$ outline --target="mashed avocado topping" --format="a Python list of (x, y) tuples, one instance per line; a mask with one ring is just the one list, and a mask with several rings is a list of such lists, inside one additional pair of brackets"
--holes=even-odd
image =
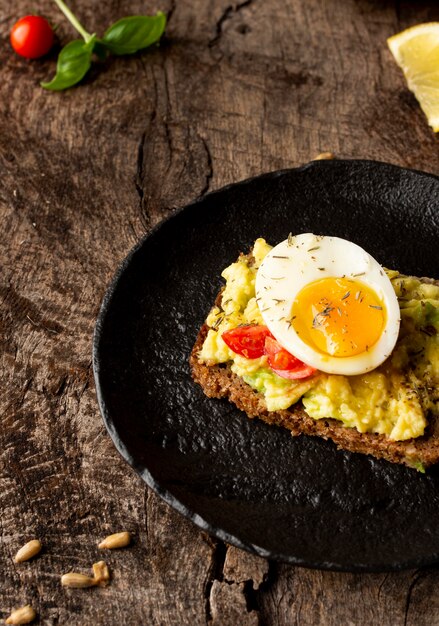
[(206, 320), (209, 330), (198, 359), (208, 364), (230, 363), (233, 372), (244, 379), (254, 389), (263, 394), (269, 411), (285, 409), (301, 399), (308, 414), (315, 419), (332, 418), (339, 420), (347, 427), (353, 427), (363, 433), (369, 432), (383, 434), (394, 440), (404, 440), (421, 436), (426, 426), (426, 414), (439, 412), (439, 287), (389, 270), (388, 274), (397, 295), (401, 313), (401, 325), (398, 341), (392, 354), (381, 366), (366, 374), (350, 376), (317, 373), (307, 379), (289, 380), (280, 377), (267, 366), (267, 356), (249, 360), (231, 351), (221, 338), (222, 333), (243, 324), (264, 324), (255, 296), (255, 280), (258, 267), (271, 248), (263, 239), (256, 239), (251, 256), (242, 256), (223, 271), (222, 276), (226, 281), (222, 296), (221, 306), (214, 306)]

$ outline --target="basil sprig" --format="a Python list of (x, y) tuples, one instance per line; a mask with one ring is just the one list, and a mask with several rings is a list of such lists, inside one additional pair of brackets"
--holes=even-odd
[(75, 40), (67, 44), (61, 51), (58, 57), (56, 75), (50, 82), (42, 82), (41, 86), (49, 90), (60, 91), (73, 86), (82, 80), (90, 68), (94, 54), (104, 60), (108, 54), (122, 55), (134, 53), (158, 42), (165, 29), (166, 23), (166, 16), (160, 11), (154, 16), (131, 16), (120, 19), (109, 27), (102, 38), (97, 38), (96, 34), (89, 34), (62, 0), (54, 0), (60, 9), (83, 38)]

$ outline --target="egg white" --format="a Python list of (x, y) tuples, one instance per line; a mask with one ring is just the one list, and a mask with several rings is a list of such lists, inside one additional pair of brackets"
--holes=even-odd
[[(388, 277), (378, 262), (358, 245), (338, 237), (318, 236), (311, 233), (307, 233), (289, 237), (271, 250), (261, 263), (256, 276), (256, 298), (262, 316), (267, 327), (282, 346), (292, 354), (307, 364), (327, 373), (349, 375), (361, 374), (372, 370), (385, 361), (392, 351), (398, 338), (400, 319), (400, 312), (397, 297)], [(377, 342), (365, 352), (350, 357), (334, 357), (321, 352), (304, 342), (297, 333), (291, 323), (292, 306), (297, 294), (309, 283), (330, 277), (354, 279), (366, 284), (375, 292), (382, 303), (386, 313), (385, 324), (381, 335)]]

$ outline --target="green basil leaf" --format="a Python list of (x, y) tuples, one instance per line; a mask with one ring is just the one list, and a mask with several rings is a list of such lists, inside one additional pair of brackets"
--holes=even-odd
[(163, 33), (166, 25), (166, 15), (159, 11), (155, 16), (130, 16), (121, 19), (108, 28), (104, 36), (100, 41), (113, 53), (117, 55), (131, 54), (145, 48), (158, 41)]
[(91, 66), (91, 60), (96, 39), (94, 34), (87, 43), (82, 39), (75, 40), (67, 44), (61, 51), (58, 58), (56, 76), (49, 82), (42, 82), (41, 86), (48, 90), (58, 91), (66, 89), (80, 82)]

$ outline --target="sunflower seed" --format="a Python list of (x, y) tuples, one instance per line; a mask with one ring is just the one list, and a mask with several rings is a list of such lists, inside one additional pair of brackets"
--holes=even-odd
[(313, 159), (314, 161), (319, 160), (331, 160), (335, 158), (334, 154), (331, 152), (324, 152), (319, 154)]
[(61, 584), (66, 587), (73, 588), (86, 588), (94, 586), (98, 584), (95, 578), (90, 577), (80, 573), (70, 572), (71, 573), (64, 574), (61, 578)]
[(108, 536), (98, 544), (98, 548), (103, 549), (113, 549), (125, 547), (129, 545), (131, 541), (131, 534), (126, 531), (116, 533)]
[(7, 624), (18, 625), (27, 624), (33, 621), (36, 617), (36, 612), (29, 604), (12, 612), (9, 617), (6, 618), (5, 623)]
[(107, 586), (110, 579), (110, 575), (108, 567), (104, 561), (100, 561), (93, 564), (94, 579), (98, 585), (103, 586)]
[(42, 548), (42, 544), (37, 538), (28, 542), (23, 546), (19, 549), (14, 558), (15, 563), (21, 563), (26, 561), (34, 557), (40, 552)]

